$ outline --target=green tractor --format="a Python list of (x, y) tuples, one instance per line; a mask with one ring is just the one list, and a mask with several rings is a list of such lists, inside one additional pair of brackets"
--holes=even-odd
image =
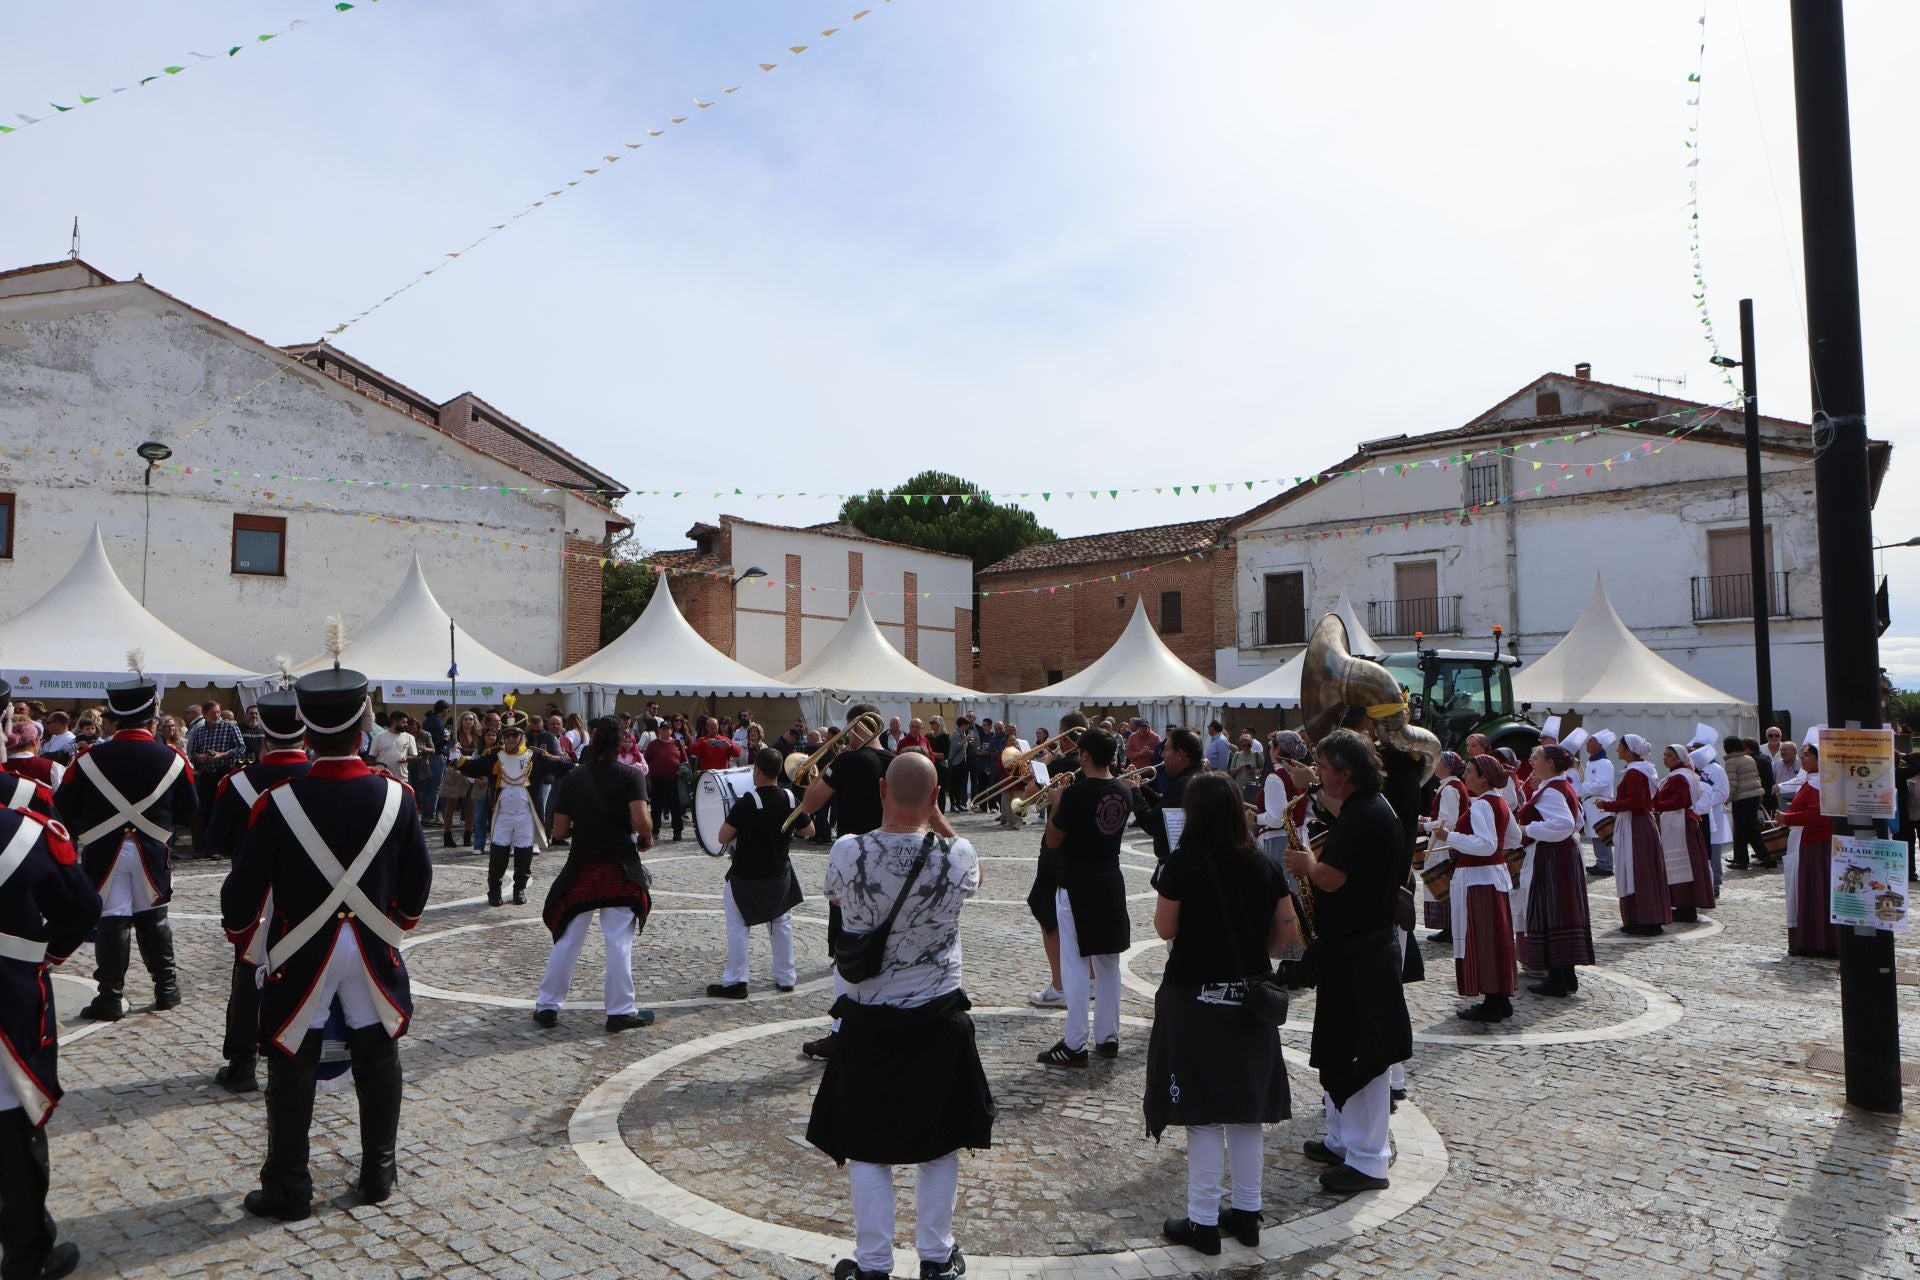
[(1417, 633), (1414, 651), (1389, 654), (1381, 661), (1408, 692), (1411, 722), (1433, 732), (1446, 750), (1463, 751), (1467, 738), (1476, 732), (1487, 735), (1495, 748), (1510, 747), (1523, 762), (1540, 740), (1541, 730), (1521, 711), (1516, 713), (1511, 686), (1511, 672), (1521, 664), (1517, 656), (1503, 650), (1502, 628), (1494, 627), (1492, 653), (1422, 647), (1423, 636)]

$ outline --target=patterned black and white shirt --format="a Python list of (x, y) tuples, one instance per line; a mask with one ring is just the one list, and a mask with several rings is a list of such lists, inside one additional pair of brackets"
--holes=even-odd
[[(890, 934), (881, 971), (867, 982), (847, 985), (847, 994), (858, 1003), (914, 1008), (962, 987), (962, 951), (958, 925), (962, 906), (980, 887), (979, 857), (968, 841), (957, 838), (949, 842), (936, 839)], [(879, 927), (900, 895), (926, 837), (924, 833), (873, 832), (838, 839), (830, 852), (824, 887), (828, 899), (838, 902), (847, 933), (864, 933)]]

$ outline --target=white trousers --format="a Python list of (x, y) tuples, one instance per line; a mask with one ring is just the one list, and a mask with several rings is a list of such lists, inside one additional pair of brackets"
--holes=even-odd
[(1217, 1225), (1227, 1162), (1231, 1163), (1231, 1208), (1257, 1213), (1262, 1207), (1263, 1129), (1259, 1123), (1240, 1124), (1188, 1126), (1188, 1219), (1198, 1225)]
[[(1406, 1077), (1403, 1063), (1393, 1063), (1388, 1072), (1390, 1090), (1404, 1090), (1406, 1086)], [(1403, 969), (1405, 964), (1411, 935), (1409, 931), (1396, 929), (1399, 938)]]
[(334, 1002), (337, 997), (349, 1028), (356, 1029), (381, 1024), (381, 1019), (376, 1005), (373, 979), (362, 955), (355, 928), (349, 926), (340, 928), (316, 989), (315, 1012), (309, 1024), (315, 1030), (324, 1028)]
[[(895, 1224), (894, 1166), (848, 1161), (855, 1222), (856, 1260), (863, 1271), (891, 1274), (893, 1267), (893, 1239)], [(957, 1196), (959, 1160), (957, 1151), (916, 1166), (916, 1248), (921, 1261), (943, 1263), (949, 1260), (954, 1246), (952, 1222)]]
[(1323, 1096), (1326, 1126), (1325, 1146), (1358, 1172), (1369, 1177), (1387, 1178), (1391, 1155), (1389, 1125), (1391, 1106), (1389, 1073), (1383, 1071), (1349, 1099), (1344, 1107), (1336, 1108), (1329, 1097)]
[[(750, 927), (743, 920), (735, 901), (731, 880), (723, 884), (723, 902), (727, 941), (727, 961), (722, 981), (729, 985), (748, 981), (750, 970)], [(771, 944), (773, 974), (776, 986), (794, 986), (797, 978), (792, 939), (792, 917), (789, 911), (766, 924)]]
[(124, 918), (153, 908), (153, 896), (138, 846), (129, 838), (123, 840), (119, 848), (115, 864), (102, 894), (102, 916)]
[(488, 828), (488, 841), (490, 845), (512, 848), (532, 848), (535, 843), (534, 825), (531, 809), (523, 806), (513, 806), (509, 801), (503, 801), (500, 810), (495, 813)]
[[(604, 1010), (609, 1016), (635, 1013), (638, 1009), (632, 971), (632, 948), (638, 922), (631, 907), (604, 907), (598, 913), (606, 954), (604, 985)], [(558, 1011), (564, 1005), (593, 912), (581, 912), (572, 918), (553, 947), (536, 1000), (536, 1009)]]
[[(1067, 890), (1058, 888), (1056, 894), (1061, 970), (1067, 1009), (1063, 1040), (1068, 1048), (1077, 1052), (1087, 1049), (1089, 1004), (1097, 1000), (1093, 1023), (1093, 1035), (1097, 1044), (1118, 1039), (1121, 992), (1120, 958), (1117, 954), (1082, 956)], [(1088, 961), (1092, 963), (1093, 975), (1090, 983)]]

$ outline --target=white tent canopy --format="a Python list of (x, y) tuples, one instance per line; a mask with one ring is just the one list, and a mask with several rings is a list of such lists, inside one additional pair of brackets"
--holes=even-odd
[[(913, 702), (959, 702), (979, 699), (978, 692), (935, 676), (910, 661), (882, 635), (863, 597), (857, 600), (852, 614), (825, 647), (809, 659), (782, 674), (781, 679), (791, 685), (821, 690), (829, 700), (842, 706), (861, 701), (875, 702), (886, 715), (909, 716)], [(818, 709), (814, 720), (835, 719), (830, 708)]]
[(107, 557), (98, 525), (68, 573), (32, 605), (0, 626), (0, 674), (24, 693), (51, 698), (96, 698), (105, 685), (128, 675), (127, 654), (135, 648), (144, 652), (144, 669), (164, 686), (233, 687), (254, 674), (212, 654), (173, 630), (139, 603), (120, 580)]
[[(389, 703), (425, 703), (450, 694), (449, 664), (458, 662), (458, 702), (496, 703), (506, 694), (573, 689), (577, 681), (535, 673), (491, 651), (458, 626), (433, 595), (416, 552), (404, 581), (384, 609), (357, 629), (352, 618), (347, 619), (345, 649), (339, 664), (363, 673)], [(295, 666), (295, 674), (304, 674), (333, 665), (332, 656), (324, 654)], [(450, 626), (453, 648), (449, 654)]]
[(763, 675), (725, 655), (697, 633), (680, 612), (670, 590), (668, 575), (661, 574), (646, 609), (619, 637), (590, 656), (554, 675), (553, 680), (594, 685), (600, 692), (676, 696), (794, 697), (806, 692), (781, 680)]
[[(1224, 694), (1219, 701), (1220, 706), (1294, 708), (1299, 706), (1301, 677), (1305, 660), (1304, 649), (1280, 667)], [(1343, 592), (1333, 611), (1345, 626), (1350, 652), (1356, 656), (1378, 658), (1385, 656), (1385, 652), (1360, 623), (1347, 593)]]
[(1705, 722), (1729, 733), (1745, 736), (1758, 732), (1755, 706), (1700, 681), (1652, 651), (1627, 628), (1613, 608), (1598, 575), (1591, 598), (1577, 623), (1547, 654), (1520, 669), (1512, 679), (1515, 700), (1533, 704), (1535, 716), (1577, 711), (1590, 731), (1608, 727), (1618, 733), (1636, 732), (1656, 743), (1687, 742), (1696, 723)]
[(1143, 599), (1136, 601), (1136, 608), (1126, 628), (1109, 649), (1085, 669), (1054, 684), (1009, 697), (1010, 708), (1017, 707), (1041, 710), (1135, 705), (1145, 717), (1158, 721), (1166, 713), (1183, 713), (1189, 703), (1214, 703), (1224, 689), (1183, 662), (1167, 647), (1148, 620)]

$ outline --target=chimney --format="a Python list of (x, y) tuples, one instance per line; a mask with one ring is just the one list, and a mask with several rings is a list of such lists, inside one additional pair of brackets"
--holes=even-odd
[(1591, 380), (1592, 367), (1590, 362), (1577, 362), (1574, 367), (1574, 377), (1579, 380)]

